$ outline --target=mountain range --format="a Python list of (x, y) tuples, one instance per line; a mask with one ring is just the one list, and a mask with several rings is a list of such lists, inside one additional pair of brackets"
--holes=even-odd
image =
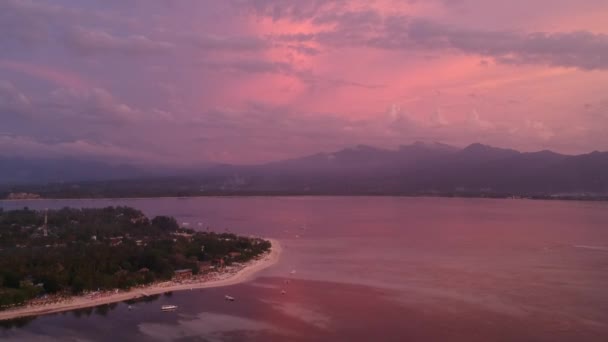
[[(595, 152), (579, 155), (566, 155), (549, 151), (527, 152), (498, 148), (477, 143), (461, 148), (438, 143), (416, 143), (391, 150), (362, 145), (330, 153), (320, 153), (304, 157), (256, 165), (215, 165), (194, 171), (166, 173), (161, 176), (134, 166), (104, 164), (100, 162), (82, 162), (73, 160), (48, 162), (0, 159), (1, 184), (48, 183), (45, 187), (12, 186), (16, 189), (50, 191), (53, 195), (61, 197), (61, 191), (71, 183), (71, 196), (125, 196), (129, 194), (145, 196), (171, 195), (246, 194), (316, 194), (339, 195), (372, 194), (403, 195), (484, 195), (493, 196), (516, 195), (550, 195), (571, 194), (608, 195), (608, 152)], [(78, 185), (79, 192), (74, 193), (74, 184)]]
[(101, 161), (71, 158), (63, 158), (59, 159), (45, 158), (0, 157), (0, 185), (15, 184), (43, 184), (53, 182), (72, 182), (96, 180), (105, 180), (135, 178), (157, 175), (157, 173), (146, 172), (146, 168), (139, 167), (134, 165), (110, 163)]
[(416, 143), (393, 150), (381, 149), (362, 145), (332, 153), (322, 153), (302, 158), (254, 166), (217, 166), (205, 172), (206, 184), (225, 189), (257, 191), (274, 191), (324, 193), (373, 193), (386, 194), (443, 193), (511, 193), (534, 194), (583, 193), (608, 194), (608, 153), (595, 152), (581, 155), (571, 156), (548, 151), (525, 153), (510, 149), (497, 148), (476, 143), (462, 149), (438, 143)]

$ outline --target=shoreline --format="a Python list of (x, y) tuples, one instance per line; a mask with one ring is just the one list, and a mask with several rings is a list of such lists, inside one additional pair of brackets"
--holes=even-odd
[(0, 321), (69, 311), (113, 303), (120, 302), (143, 297), (162, 294), (168, 292), (229, 286), (245, 282), (251, 279), (253, 275), (277, 263), (279, 259), (282, 249), (280, 243), (274, 239), (268, 239), (271, 243), (271, 249), (269, 253), (265, 254), (259, 258), (245, 263), (244, 266), (233, 273), (225, 273), (217, 274), (215, 279), (196, 283), (188, 283), (174, 284), (167, 286), (161, 286), (169, 282), (160, 283), (148, 286), (115, 293), (101, 298), (91, 298), (86, 295), (72, 297), (66, 302), (42, 306), (27, 306), (1, 311), (0, 312)]
[(170, 196), (119, 197), (52, 197), (36, 198), (16, 199), (0, 198), (0, 203), (5, 202), (25, 202), (48, 201), (87, 201), (138, 200), (161, 199), (178, 199), (201, 198), (233, 198), (286, 197), (378, 197), (401, 198), (430, 198), (453, 199), (472, 199), (495, 200), (525, 200), (536, 201), (591, 202), (608, 203), (608, 197), (604, 196), (594, 197), (579, 197), (559, 196), (555, 197), (549, 196), (531, 195), (513, 198), (509, 195), (502, 196), (460, 195), (442, 195), (420, 194), (319, 194), (298, 194), (216, 194), (202, 195)]

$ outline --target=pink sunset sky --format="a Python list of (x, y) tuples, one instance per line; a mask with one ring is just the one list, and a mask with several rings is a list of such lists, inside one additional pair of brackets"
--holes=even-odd
[(254, 163), (287, 158), (363, 144), (389, 148), (418, 141), (437, 141), (461, 147), (476, 142), (528, 151), (550, 149), (565, 153), (580, 153), (608, 149), (608, 1), (602, 0), (369, 0), (365, 1), (327, 0), (61, 0), (53, 1), (1, 0), (0, 9), (0, 154), (24, 156), (67, 156), (141, 162), (189, 164), (208, 162)]

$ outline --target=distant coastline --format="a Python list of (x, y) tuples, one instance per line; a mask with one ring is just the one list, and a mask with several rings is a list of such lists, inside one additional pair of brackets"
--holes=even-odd
[(66, 160), (57, 163), (56, 168), (42, 166), (35, 168), (22, 160), (5, 165), (6, 173), (0, 181), (0, 198), (19, 199), (26, 197), (57, 198), (121, 198), (237, 196), (372, 196), (490, 198), (519, 198), (549, 200), (608, 201), (608, 178), (604, 175), (608, 164), (608, 152), (594, 152), (575, 155), (567, 155), (546, 150), (535, 152), (524, 152), (475, 143), (463, 148), (437, 143), (416, 142), (393, 149), (359, 145), (330, 152), (322, 152), (305, 156), (259, 164), (212, 164), (201, 168), (156, 172), (154, 167), (137, 168), (120, 172), (111, 168), (106, 172), (99, 172), (109, 165), (102, 162), (79, 168), (79, 162)]
[(248, 262), (239, 267), (225, 273), (218, 273), (210, 279), (200, 282), (167, 282), (159, 283), (143, 287), (134, 288), (127, 291), (120, 291), (96, 298), (92, 298), (90, 295), (74, 296), (63, 302), (46, 305), (18, 307), (0, 312), (0, 321), (55, 313), (69, 311), (119, 302), (171, 292), (189, 290), (228, 286), (238, 284), (249, 280), (257, 273), (277, 263), (282, 251), (280, 243), (276, 240), (272, 239), (268, 239), (272, 244), (271, 251), (257, 259)]
[(544, 200), (551, 201), (578, 201), (601, 202), (608, 201), (608, 195), (584, 195), (548, 194), (544, 195), (540, 194), (524, 195), (498, 194), (459, 194), (455, 193), (445, 194), (435, 194), (423, 193), (419, 194), (389, 193), (354, 193), (350, 194), (346, 193), (331, 194), (327, 193), (290, 193), (292, 192), (279, 193), (237, 192), (239, 193), (216, 193), (202, 194), (170, 195), (130, 196), (80, 196), (50, 197), (22, 198), (18, 199), (12, 198), (0, 198), (0, 202), (21, 202), (53, 200), (115, 200), (119, 199), (134, 200), (163, 198), (170, 199), (201, 198), (225, 198), (248, 197), (400, 197), (423, 198), (449, 198), (494, 199)]

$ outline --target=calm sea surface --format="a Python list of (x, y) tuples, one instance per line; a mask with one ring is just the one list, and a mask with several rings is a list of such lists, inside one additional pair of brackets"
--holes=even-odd
[[(171, 215), (195, 229), (208, 229), (280, 239), (284, 251), (279, 264), (247, 283), (223, 288), (177, 292), (135, 304), (132, 311), (124, 303), (6, 323), (0, 329), (0, 339), (10, 341), (411, 341), (608, 341), (608, 203), (508, 200), (366, 197), (294, 197), (272, 198), (243, 198), (135, 199), (113, 200), (73, 200), (0, 202), (4, 209), (22, 208), (96, 207), (126, 205), (141, 209), (148, 215)], [(175, 304), (180, 308), (171, 314), (159, 311), (162, 304)], [(237, 297), (236, 302), (224, 302), (225, 293)]]

